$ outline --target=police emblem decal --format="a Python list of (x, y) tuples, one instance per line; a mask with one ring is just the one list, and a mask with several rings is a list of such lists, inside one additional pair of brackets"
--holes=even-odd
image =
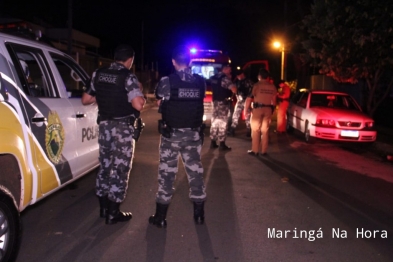
[(59, 163), (65, 140), (65, 135), (63, 126), (58, 115), (56, 111), (50, 111), (48, 115), (48, 123), (45, 138), (45, 142), (47, 154), (50, 160), (55, 164)]

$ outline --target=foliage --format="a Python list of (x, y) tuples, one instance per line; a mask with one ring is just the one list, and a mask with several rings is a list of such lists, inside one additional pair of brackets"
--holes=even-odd
[(295, 79), (296, 80), (287, 81), (284, 83), (288, 85), (291, 91), (291, 93), (295, 93), (297, 89), (297, 80)]
[(304, 42), (305, 47), (310, 51), (310, 55), (314, 57), (318, 63), (320, 73), (330, 76), (338, 82), (354, 83), (363, 80), (367, 83), (368, 95), (366, 105), (368, 113), (372, 115), (383, 100), (388, 96), (393, 85), (393, 6), (390, 0), (375, 1), (371, 0), (315, 0), (311, 8), (311, 14), (302, 19), (304, 27), (308, 32), (310, 37), (309, 41)]

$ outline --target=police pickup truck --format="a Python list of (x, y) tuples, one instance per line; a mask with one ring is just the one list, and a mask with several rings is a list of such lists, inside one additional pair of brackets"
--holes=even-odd
[(69, 56), (50, 46), (36, 41), (0, 33), (0, 261), (7, 261), (15, 259), (18, 250), (21, 231), (20, 212), (82, 176), (98, 166), (98, 127), (96, 123), (97, 111), (97, 105), (82, 106), (80, 97), (84, 88), (89, 84), (89, 77), (83, 69)]

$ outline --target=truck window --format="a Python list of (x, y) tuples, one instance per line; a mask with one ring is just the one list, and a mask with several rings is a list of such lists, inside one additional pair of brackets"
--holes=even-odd
[(83, 92), (85, 88), (88, 84), (88, 77), (83, 71), (78, 64), (77, 64), (70, 59), (64, 56), (59, 55), (54, 53), (50, 53), (52, 59), (57, 68), (58, 72), (62, 79), (64, 86), (60, 88), (65, 88), (68, 94), (68, 97), (81, 97)]
[(35, 97), (43, 97), (52, 98), (59, 97), (58, 91), (53, 88), (53, 78), (47, 69), (49, 68), (44, 56), (42, 50), (24, 46), (10, 43), (6, 44), (11, 57), (15, 65), (19, 79), (23, 86), (24, 91), (27, 95)]

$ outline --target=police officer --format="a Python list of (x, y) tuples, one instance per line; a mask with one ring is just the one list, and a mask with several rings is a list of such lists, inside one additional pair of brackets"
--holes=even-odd
[[(237, 89), (236, 98), (237, 100), (232, 118), (231, 125), (229, 129), (229, 135), (234, 136), (236, 127), (237, 127), (239, 118), (244, 109), (246, 99), (249, 95), (253, 86), (253, 82), (245, 76), (243, 70), (238, 70), (236, 73), (236, 78), (235, 82)], [(250, 121), (250, 116), (245, 119), (247, 130), (247, 134), (245, 134), (249, 137), (251, 136)]]
[[(277, 92), (276, 88), (269, 80), (269, 72), (265, 69), (259, 70), (258, 79), (259, 80), (253, 87), (252, 91), (250, 95), (246, 100), (246, 108), (249, 109), (252, 100), (251, 126), (252, 134), (251, 133), (252, 141), (252, 149), (247, 152), (248, 154), (257, 156), (260, 151), (262, 155), (267, 155), (268, 140), (269, 138), (268, 133), (272, 115), (276, 104), (276, 98)], [(247, 114), (251, 114), (249, 110)]]
[(100, 217), (106, 217), (105, 224), (114, 224), (118, 222), (131, 220), (132, 216), (131, 212), (123, 212), (119, 210), (119, 206), (125, 199), (128, 186), (129, 173), (131, 169), (134, 150), (134, 138), (133, 140), (134, 129), (133, 122), (138, 118), (145, 103), (144, 97), (140, 89), (140, 84), (137, 78), (130, 70), (132, 66), (134, 58), (134, 51), (132, 47), (127, 45), (119, 45), (115, 50), (114, 57), (115, 62), (111, 63), (109, 67), (105, 67), (98, 69), (93, 73), (90, 86), (83, 95), (82, 102), (85, 105), (97, 102), (98, 106), (99, 138), (99, 154), (100, 168), (97, 174), (96, 181), (96, 193), (99, 199), (100, 207)]
[(203, 174), (203, 167), (201, 161), (201, 151), (203, 140), (203, 100), (205, 95), (206, 85), (204, 79), (198, 75), (192, 74), (189, 67), (190, 57), (189, 49), (184, 46), (180, 46), (175, 48), (172, 54), (172, 63), (176, 71), (167, 77), (163, 77), (157, 85), (155, 92), (162, 118), (159, 122), (159, 129), (161, 136), (159, 151), (158, 186), (158, 191), (156, 194), (156, 213), (149, 218), (149, 223), (161, 228), (167, 226), (166, 217), (168, 207), (172, 199), (174, 191), (173, 187), (178, 169), (178, 160), (180, 156), (184, 164), (189, 184), (189, 198), (193, 202), (195, 223), (199, 224), (203, 224), (204, 220), (204, 204), (206, 196)]
[(291, 93), (290, 88), (282, 79), (279, 83), (280, 92), (278, 92), (277, 97), (278, 104), (277, 119), (277, 127), (276, 132), (277, 134), (281, 134), (286, 132), (286, 112), (289, 105), (289, 101), (290, 95)]
[[(220, 150), (231, 150), (231, 148), (225, 144), (227, 130), (227, 126), (231, 100), (232, 94), (235, 94), (237, 91), (236, 85), (232, 81), (231, 73), (232, 71), (230, 64), (224, 64), (222, 70), (222, 71), (210, 78), (211, 82), (213, 97), (213, 116), (212, 114), (210, 133), (211, 143), (210, 148), (220, 148)], [(219, 142), (219, 145), (216, 143)]]

